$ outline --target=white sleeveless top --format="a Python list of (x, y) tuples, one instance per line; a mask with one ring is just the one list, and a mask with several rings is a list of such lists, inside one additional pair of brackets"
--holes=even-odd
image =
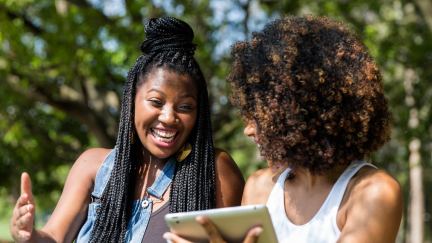
[(332, 243), (336, 242), (340, 234), (340, 231), (337, 225), (336, 220), (338, 209), (349, 181), (363, 166), (370, 166), (375, 167), (374, 165), (361, 161), (355, 161), (350, 164), (341, 175), (333, 186), (329, 194), (319, 210), (310, 221), (302, 225), (296, 225), (291, 222), (286, 215), (284, 204), (284, 182), (291, 168), (287, 168), (279, 177), (271, 192), (266, 204), (268, 208), (279, 243), (287, 242), (306, 243)]

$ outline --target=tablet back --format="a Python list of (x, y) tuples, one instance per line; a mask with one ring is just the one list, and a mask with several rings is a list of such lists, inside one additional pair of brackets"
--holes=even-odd
[(260, 243), (276, 243), (277, 239), (275, 233), (267, 207), (264, 205), (250, 205), (246, 206), (231, 207), (198, 211), (178, 213), (173, 213), (165, 215), (165, 220), (171, 231), (189, 240), (196, 242), (207, 242), (207, 235), (203, 228), (195, 219), (197, 215), (207, 215), (217, 227), (224, 238), (229, 242), (242, 242), (248, 230), (253, 227), (259, 225), (263, 228), (263, 232), (260, 235), (257, 242)]

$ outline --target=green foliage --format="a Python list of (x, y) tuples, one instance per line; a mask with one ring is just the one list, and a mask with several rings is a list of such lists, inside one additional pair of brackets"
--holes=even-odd
[[(265, 165), (254, 145), (242, 133), (244, 127), (238, 114), (229, 103), (229, 88), (224, 80), (230, 68), (229, 47), (234, 41), (243, 39), (277, 16), (309, 14), (329, 16), (349, 24), (364, 41), (381, 68), (385, 88), (394, 117), (394, 126), (392, 140), (371, 158), (397, 178), (403, 187), (407, 203), (409, 191), (408, 143), (414, 137), (420, 138), (425, 189), (432, 185), (431, 169), (432, 125), (431, 99), (432, 95), (432, 23), (428, 22), (432, 9), (426, 9), (416, 1), (402, 0), (392, 1), (388, 0), (372, 1), (287, 0), (223, 1), (225, 5), (215, 0), (126, 1), (113, 12), (105, 1), (67, 0), (0, 0), (0, 205), (12, 205), (19, 193), (19, 176), (22, 171), (30, 171), (40, 212), (48, 214), (56, 202), (70, 166), (80, 153), (90, 146), (112, 147), (115, 140), (122, 87), (127, 71), (139, 54), (138, 45), (144, 38), (143, 23), (146, 18), (168, 14), (178, 17), (190, 23), (196, 34), (195, 41), (198, 45), (196, 56), (207, 79), (212, 103), (214, 135), (216, 145), (230, 152), (246, 176)], [(432, 193), (426, 193), (426, 219), (429, 235), (432, 228)], [(409, 73), (413, 74), (412, 97), (407, 99), (406, 78)], [(8, 217), (8, 210), (2, 210), (0, 217)]]

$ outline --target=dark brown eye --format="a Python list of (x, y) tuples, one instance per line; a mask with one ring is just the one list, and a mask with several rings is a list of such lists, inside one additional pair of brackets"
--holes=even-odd
[(163, 102), (157, 99), (150, 99), (149, 101), (151, 104), (152, 105), (156, 107), (160, 107), (163, 106)]
[(180, 105), (178, 109), (181, 111), (188, 112), (193, 110), (193, 106), (188, 104), (183, 104), (185, 105)]

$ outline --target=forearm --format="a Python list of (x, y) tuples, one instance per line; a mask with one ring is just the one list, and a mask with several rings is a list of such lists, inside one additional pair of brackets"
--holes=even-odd
[(49, 233), (43, 230), (34, 230), (33, 232), (30, 240), (29, 243), (52, 243), (61, 242), (59, 241), (54, 239), (54, 237)]

